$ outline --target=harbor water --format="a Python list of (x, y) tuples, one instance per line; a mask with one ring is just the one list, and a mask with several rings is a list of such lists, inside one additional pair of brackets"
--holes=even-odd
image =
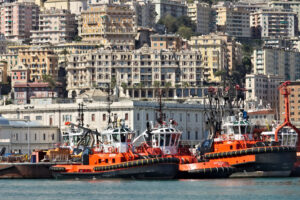
[(202, 180), (179, 180), (157, 181), (112, 180), (100, 180), (88, 181), (70, 180), (66, 181), (48, 180), (0, 180), (0, 200), (59, 200), (57, 199), (69, 200), (133, 200), (137, 199), (142, 200), (168, 199), (173, 200), (181, 199), (186, 200), (190, 199), (197, 200), (212, 200), (235, 199), (239, 200), (256, 199), (266, 200), (271, 199), (287, 200), (292, 199), (300, 199), (300, 178), (259, 178), (255, 179), (224, 179)]

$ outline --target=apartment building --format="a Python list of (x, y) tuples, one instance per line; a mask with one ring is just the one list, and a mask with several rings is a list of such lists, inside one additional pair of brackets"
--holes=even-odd
[(156, 14), (155, 11), (155, 7), (152, 1), (150, 0), (133, 0), (126, 3), (127, 4), (131, 6), (131, 7), (135, 12), (135, 17), (136, 21), (135, 22), (136, 26), (141, 27), (151, 28), (154, 27), (155, 23)]
[(82, 41), (86, 41), (96, 43), (105, 47), (116, 49), (134, 49), (135, 44), (136, 28), (135, 22), (134, 11), (130, 9), (128, 5), (106, 4), (106, 5), (90, 7), (87, 11), (82, 11), (79, 23), (79, 34), (82, 38)]
[(157, 96), (156, 93), (158, 87), (163, 87), (163, 97), (169, 98), (178, 97), (201, 96), (203, 92), (196, 89), (202, 84), (203, 80), (202, 74), (201, 55), (199, 51), (184, 50), (182, 51), (172, 51), (162, 50), (158, 51), (145, 46), (137, 50), (131, 51), (121, 51), (100, 49), (86, 54), (73, 54), (68, 57), (67, 76), (67, 89), (69, 97), (75, 97), (82, 91), (86, 90), (92, 87), (106, 87), (112, 80), (116, 80), (117, 85), (122, 86), (123, 92), (128, 94), (129, 97), (136, 98), (153, 98)]
[(232, 36), (240, 38), (247, 38), (251, 37), (250, 24), (250, 12), (247, 10), (243, 8), (238, 7), (231, 5), (216, 5), (212, 7), (215, 9), (216, 13), (216, 21), (217, 31), (220, 31), (225, 32), (230, 36)]
[[(268, 3), (269, 7), (278, 8), (289, 9), (293, 11), (293, 12), (297, 14), (297, 21), (299, 24), (300, 20), (300, 2), (298, 1), (272, 1)], [(298, 29), (297, 32), (300, 31), (300, 27), (298, 25)]]
[(152, 49), (161, 50), (169, 49), (171, 50), (175, 50), (177, 51), (183, 49), (184, 47), (185, 42), (183, 40), (179, 35), (173, 34), (161, 34), (163, 35), (157, 34), (152, 34), (150, 37), (151, 47)]
[(247, 74), (246, 77), (246, 82), (245, 86), (246, 90), (246, 98), (245, 100), (246, 104), (249, 103), (254, 103), (258, 105), (258, 104), (265, 107), (269, 105), (272, 109), (277, 110), (279, 109), (278, 104), (279, 106), (279, 94), (278, 87), (283, 80), (285, 80), (283, 76), (266, 75), (260, 74)]
[(55, 80), (58, 76), (58, 57), (52, 50), (36, 49), (29, 49), (27, 50), (20, 50), (18, 54), (18, 58), (20, 62), (19, 64), (22, 64), (21, 63), (30, 70), (30, 80), (33, 81), (37, 81), (42, 80), (42, 77), (44, 74), (51, 75)]
[(37, 4), (40, 5), (41, 9), (44, 10), (49, 10), (53, 8), (61, 10), (66, 10), (70, 11), (70, 13), (74, 14), (77, 16), (79, 16), (80, 15), (82, 11), (86, 10), (88, 7), (88, 0), (46, 0), (48, 1), (42, 0), (35, 0), (39, 2), (41, 2)]
[(298, 29), (297, 14), (293, 12), (293, 11), (289, 9), (268, 8), (264, 8), (256, 12), (252, 13), (251, 14), (251, 28), (253, 37), (258, 38), (264, 38), (273, 37), (277, 38), (286, 37), (293, 37), (297, 35)]
[(204, 69), (204, 79), (208, 82), (221, 82), (221, 77), (215, 76), (215, 72), (222, 70), (228, 70), (229, 74), (233, 70), (237, 70), (236, 67), (241, 64), (242, 60), (242, 48), (241, 44), (237, 42), (231, 37), (227, 35), (220, 33), (212, 33), (207, 35), (191, 37), (190, 45), (192, 49), (200, 51), (202, 56), (203, 60), (202, 64)]
[(4, 35), (6, 39), (17, 41), (24, 41), (29, 39), (31, 30), (37, 30), (38, 28), (38, 22), (39, 8), (36, 4), (32, 3), (22, 2), (14, 2), (12, 3), (5, 3), (0, 6), (0, 34)]
[(30, 38), (31, 38), (31, 43), (34, 45), (54, 44), (59, 44), (68, 42), (73, 40), (77, 30), (77, 27), (75, 19), (75, 14), (71, 14), (70, 11), (66, 10), (60, 10), (53, 8), (49, 9), (51, 10), (46, 10), (40, 13), (39, 18), (39, 30), (31, 31), (32, 34)]
[(298, 51), (282, 49), (283, 48), (261, 48), (263, 49), (258, 49), (254, 50), (252, 57), (253, 71), (254, 74), (274, 75), (279, 76), (283, 76), (285, 80), (289, 80), (294, 81), (300, 78), (300, 54)]
[(185, 1), (179, 0), (154, 0), (152, 1), (155, 6), (155, 11), (157, 15), (156, 14), (155, 22), (158, 22), (160, 18), (162, 18), (168, 14), (174, 17), (179, 17), (185, 15), (187, 15), (187, 6), (185, 5)]
[(189, 16), (194, 23), (195, 21), (196, 27), (196, 32), (204, 35), (210, 33), (211, 30), (213, 25), (212, 24), (211, 20), (212, 20), (211, 14), (212, 10), (209, 4), (205, 3), (197, 2), (199, 1), (195, 1), (192, 3), (187, 3), (187, 16)]

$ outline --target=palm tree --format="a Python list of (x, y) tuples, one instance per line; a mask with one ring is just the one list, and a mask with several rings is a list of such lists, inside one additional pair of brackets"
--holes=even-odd
[(167, 81), (165, 85), (166, 91), (166, 97), (169, 96), (169, 90), (171, 86), (172, 88), (172, 84), (169, 80), (168, 83)]
[[(161, 85), (162, 84), (158, 81), (154, 81), (153, 85), (155, 89), (154, 92), (155, 90), (155, 95), (157, 93), (157, 89), (158, 91)], [(156, 96), (157, 96), (158, 95), (156, 95)]]

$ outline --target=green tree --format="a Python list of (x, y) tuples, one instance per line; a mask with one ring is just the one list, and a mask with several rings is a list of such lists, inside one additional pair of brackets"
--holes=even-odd
[(53, 97), (54, 89), (56, 88), (57, 84), (55, 80), (52, 76), (47, 74), (43, 74), (42, 77), (43, 82), (49, 83), (48, 84), (48, 85), (52, 93), (52, 97)]
[(112, 89), (115, 88), (116, 84), (116, 79), (117, 78), (113, 77), (112, 76), (110, 86)]
[(189, 40), (194, 34), (193, 30), (189, 27), (183, 26), (182, 26), (178, 29), (177, 33), (182, 37)]
[(74, 36), (73, 40), (78, 42), (82, 40), (83, 39), (79, 36), (77, 35), (75, 36)]
[(124, 81), (123, 83), (122, 81), (121, 86), (123, 89), (124, 93), (126, 93), (128, 86)]
[(159, 81), (154, 81), (153, 87), (154, 86), (155, 88), (159, 88), (161, 85)]

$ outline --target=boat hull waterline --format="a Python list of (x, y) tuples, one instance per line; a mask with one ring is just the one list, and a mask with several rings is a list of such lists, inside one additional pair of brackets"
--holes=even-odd
[(296, 159), (296, 149), (289, 147), (269, 147), (267, 148), (254, 148), (248, 149), (247, 153), (245, 153), (247, 149), (238, 151), (224, 152), (217, 154), (206, 155), (207, 158), (214, 161), (221, 161), (228, 162), (232, 166), (236, 168), (236, 172), (229, 177), (286, 177), (290, 176), (292, 170)]

